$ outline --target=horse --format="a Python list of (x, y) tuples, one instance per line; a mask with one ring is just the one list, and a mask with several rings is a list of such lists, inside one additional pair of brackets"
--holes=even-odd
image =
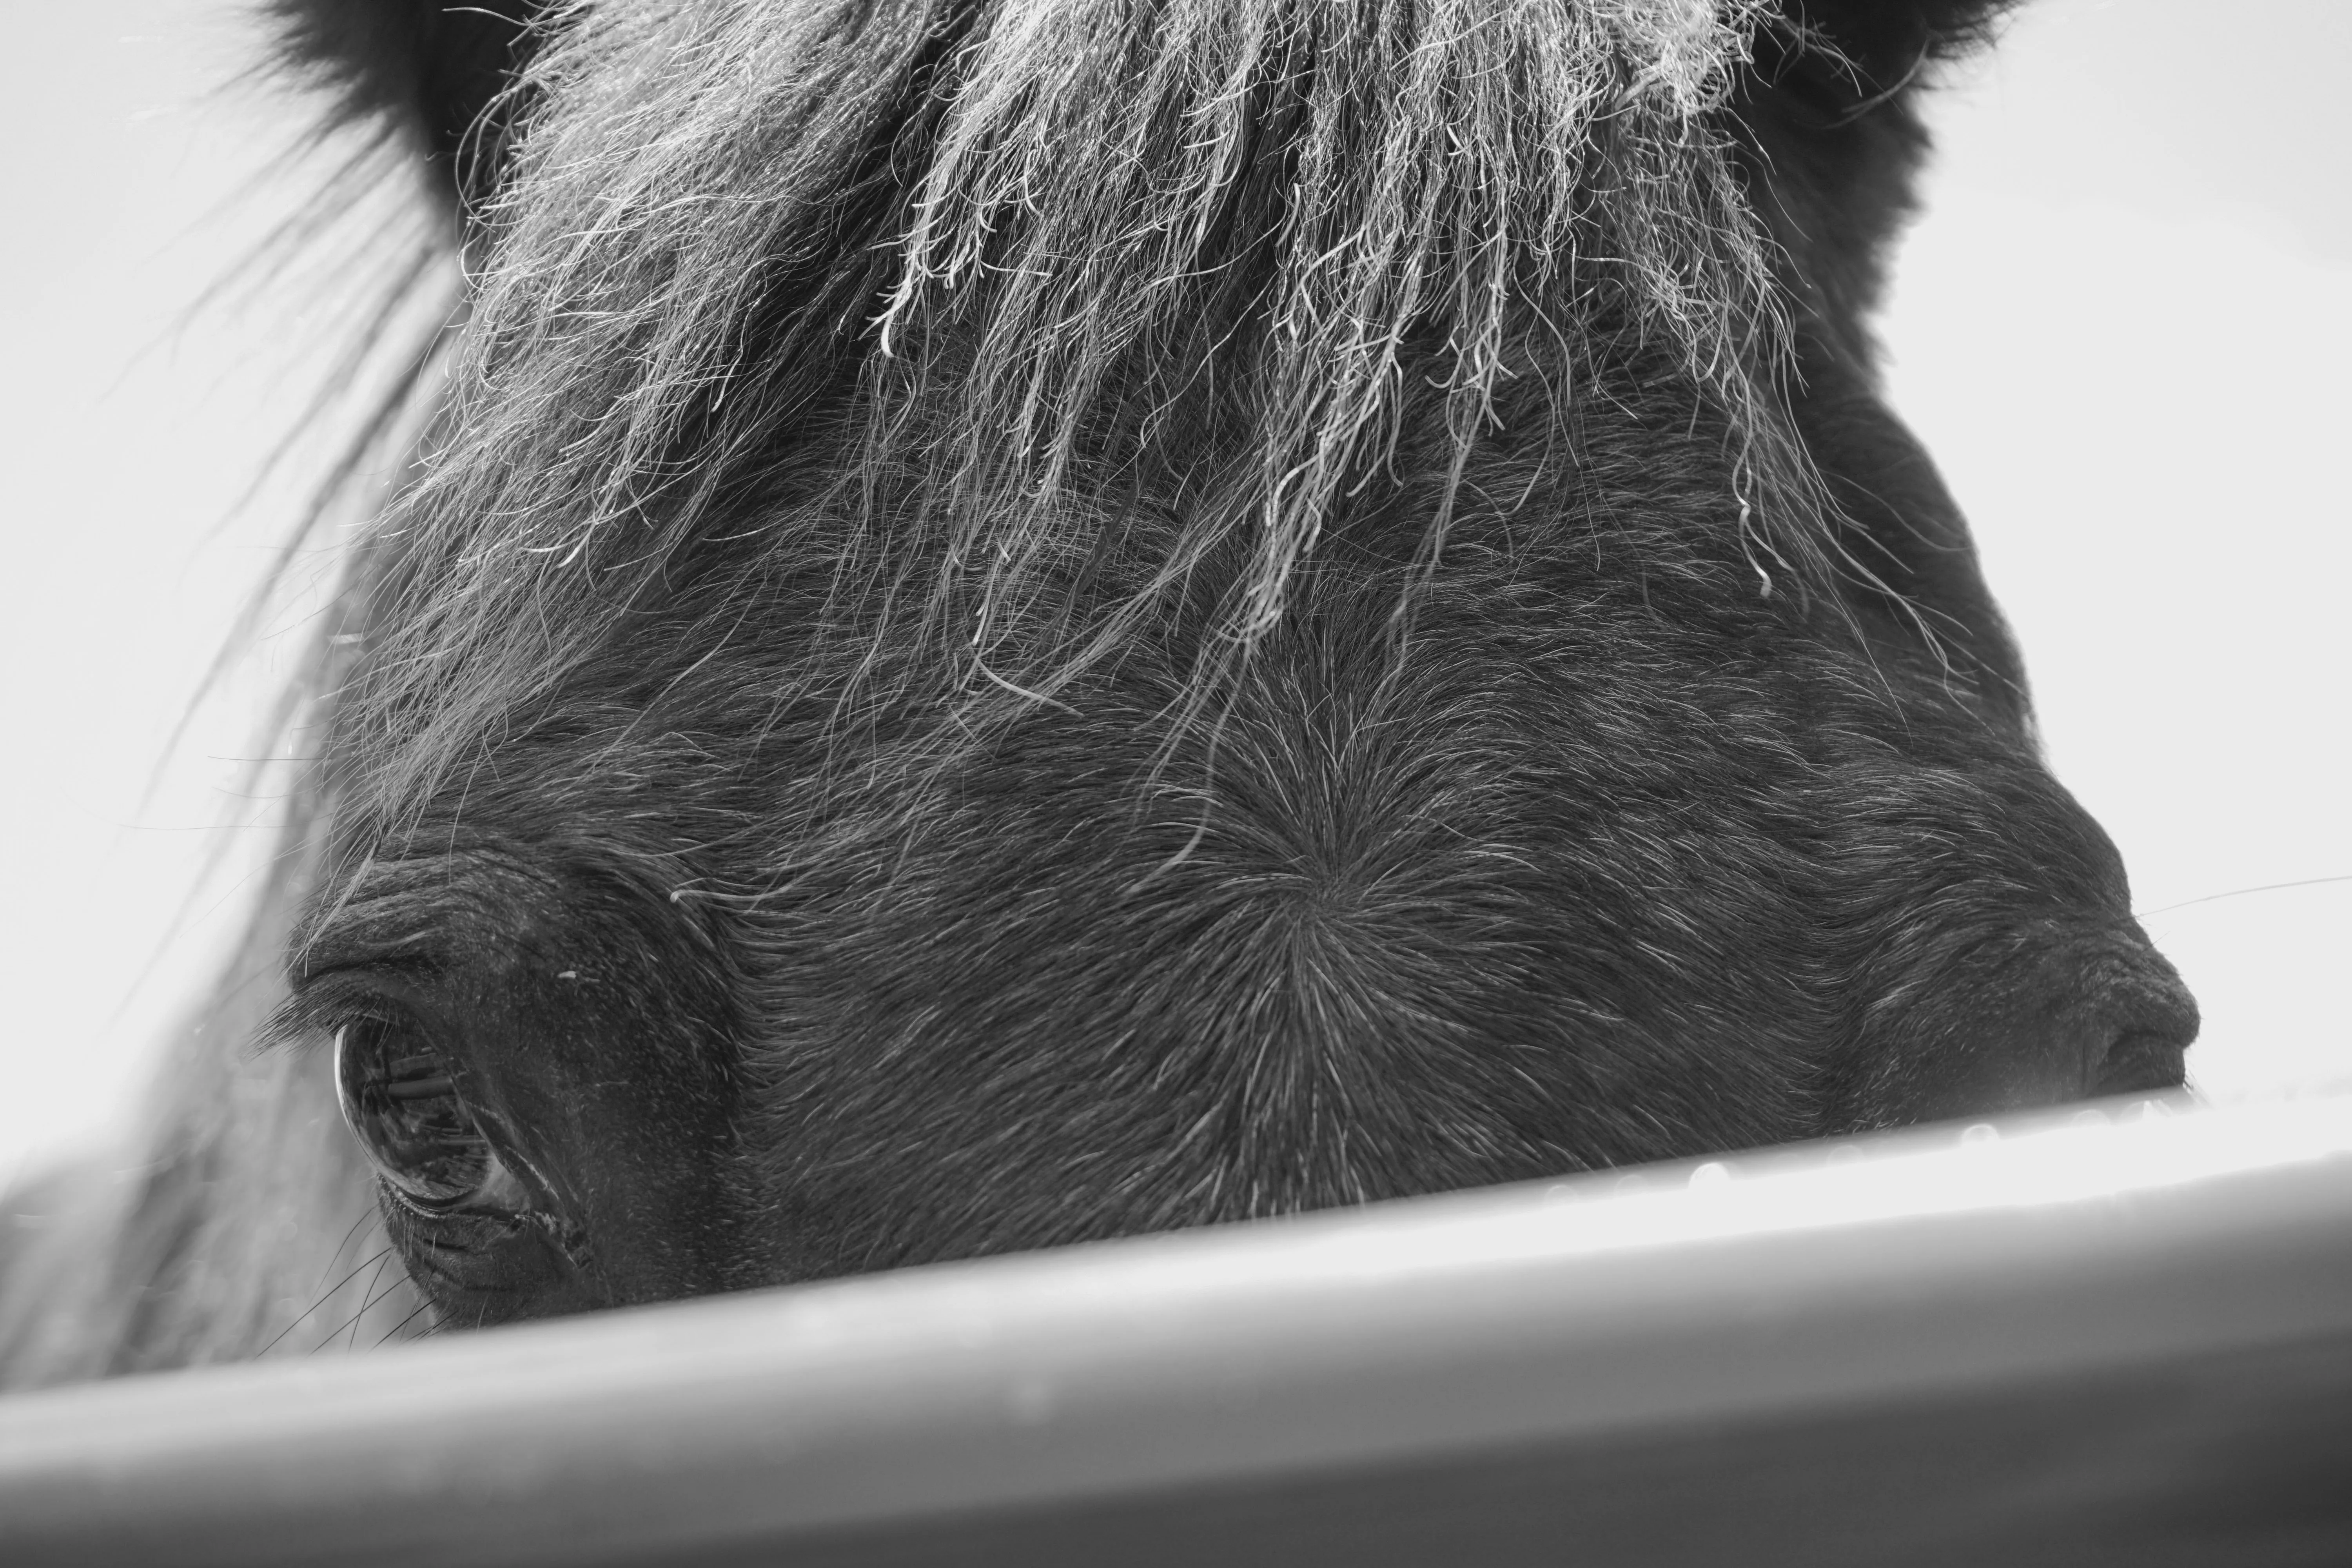
[(1879, 397), (1867, 319), (1924, 154), (1920, 84), (1995, 30), (1993, 0), (272, 0), (278, 68), (374, 133), (426, 195), (464, 297), (409, 357), (380, 428), (414, 428), (406, 479), (357, 534), (287, 721), (311, 747), (270, 887), (232, 970), (178, 1040), (126, 1172), (19, 1197), (53, 1218), (1, 1260), (0, 1365), (19, 1384), (252, 1357), (1710, 1153), (2179, 1084), (2196, 1007), (2132, 918), (2116, 852), (2041, 762), (2022, 667), (1932, 461)]

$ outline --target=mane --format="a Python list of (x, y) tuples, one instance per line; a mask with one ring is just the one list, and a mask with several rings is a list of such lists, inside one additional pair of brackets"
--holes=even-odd
[[(558, 9), (509, 105), (532, 105), (509, 193), (485, 214), (486, 269), (440, 440), (418, 485), (379, 531), (364, 671), (341, 695), (349, 808), (383, 827), (476, 762), (483, 742), (555, 693), (622, 620), (704, 573), (712, 510), (749, 482), (783, 491), (733, 569), (766, 583), (814, 581), (837, 658), (813, 659), (797, 692), (852, 711), (915, 694), (948, 696), (935, 736), (969, 736), (1060, 692), (1167, 613), (1207, 559), (1240, 552), (1192, 699), (1282, 620), (1299, 568), (1340, 510), (1384, 484), (1408, 413), (1435, 397), (1447, 450), (1422, 554), (1436, 560), (1468, 455), (1495, 425), (1497, 386), (1533, 374), (1564, 408), (1592, 339), (1633, 333), (1721, 420), (1759, 590), (1822, 578), (1832, 552), (1818, 483), (1781, 411), (1788, 335), (1771, 254), (1746, 205), (1717, 110), (1771, 12), (1759, 1), (1570, 0), (1343, 5), (1329, 0), (1010, 0), (1003, 5), (731, 3)], [(1080, 596), (1134, 497), (1168, 496), (1144, 572), (1119, 595)], [(1160, 450), (1169, 429), (1214, 428), (1208, 455)]]

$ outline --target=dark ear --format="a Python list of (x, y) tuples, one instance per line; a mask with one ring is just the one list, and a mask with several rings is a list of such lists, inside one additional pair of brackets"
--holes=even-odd
[(1778, 0), (1790, 27), (1761, 27), (1755, 36), (1755, 63), (1739, 82), (1732, 105), (1760, 217), (1794, 264), (1792, 282), (1830, 345), (1859, 368), (1871, 358), (1860, 324), (1878, 291), (1884, 251), (1911, 205), (1910, 184), (1927, 139), (1915, 110), (1916, 89), (1932, 79), (1930, 66), (1984, 44), (2016, 0)]
[(1800, 26), (1827, 40), (1859, 74), (1857, 102), (1898, 91), (1933, 60), (1956, 55), (1988, 41), (2000, 17), (2020, 0), (1784, 0), (1786, 14)]
[(537, 37), (532, 23), (549, 7), (542, 0), (269, 0), (268, 10), (280, 29), (282, 58), (297, 72), (321, 81), (340, 95), (341, 118), (378, 120), (414, 140), (451, 202), (462, 209), (479, 202), (496, 187), (505, 123), (500, 94), (527, 58)]

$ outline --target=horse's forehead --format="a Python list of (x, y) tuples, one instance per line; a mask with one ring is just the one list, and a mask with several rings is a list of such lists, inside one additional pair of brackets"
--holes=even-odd
[[(1690, 868), (1712, 853), (1801, 901), (1836, 882), (1874, 908), (1906, 886), (1887, 820), (1941, 824), (1969, 872), (2097, 904), (2113, 891), (2066, 848), (2075, 816), (1910, 617), (1865, 627), (1847, 600), (1849, 556), (1787, 388), (1786, 298), (1718, 111), (1764, 8), (1622, 2), (1469, 17), (1438, 6), (1377, 27), (1310, 0), (1248, 7), (1039, 5), (959, 10), (951, 37), (927, 32), (920, 10), (661, 6), (583, 11), (534, 70), (541, 100), (499, 213), (445, 445), (383, 533), (393, 565), (339, 720), (351, 842), (467, 826), (511, 844), (599, 839), (590, 861), (658, 867), (676, 892), (784, 907), (842, 865), (944, 909), (986, 845), (942, 837), (958, 822), (1076, 886), (1147, 887), (1171, 859), (1271, 887), (1309, 947), (1391, 872), (1569, 919), (1511, 880), (1523, 865), (1660, 918), (1661, 952), (1733, 908)], [(2032, 830), (2002, 837), (1983, 801), (2001, 792)], [(2016, 847), (2048, 842), (2063, 868), (2037, 876)], [(1436, 823), (1488, 861), (1454, 863)], [(1934, 752), (1938, 770), (1879, 765)]]

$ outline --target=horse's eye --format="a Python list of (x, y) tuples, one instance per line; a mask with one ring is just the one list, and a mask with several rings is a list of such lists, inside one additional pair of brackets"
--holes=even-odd
[(336, 1036), (336, 1074), (341, 1113), (383, 1179), (401, 1200), (424, 1212), (519, 1212), (530, 1206), (526, 1190), (504, 1162), (459, 1095), (446, 1058), (421, 1045), (410, 1033), (383, 1020), (362, 1019), (344, 1026)]

